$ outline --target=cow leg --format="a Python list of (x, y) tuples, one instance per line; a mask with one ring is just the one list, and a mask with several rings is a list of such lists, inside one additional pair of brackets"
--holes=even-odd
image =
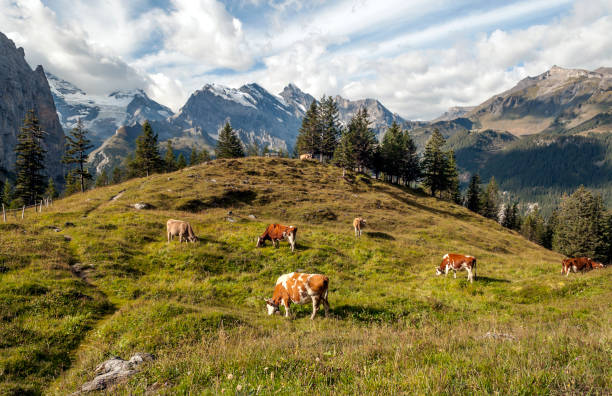
[(468, 280), (471, 282), (469, 283), (473, 283), (473, 276), (472, 272), (468, 267), (467, 269), (468, 275)]
[(457, 271), (453, 269), (453, 274), (455, 276), (453, 276), (455, 280), (456, 278)]
[(290, 317), (290, 312), (289, 305), (290, 305), (288, 301), (283, 300), (283, 305), (285, 309), (285, 317), (288, 318)]
[(326, 318), (328, 316), (330, 307), (328, 302), (327, 299), (328, 298), (323, 298), (322, 301), (325, 310), (325, 314)]
[(311, 320), (315, 320), (314, 319), (318, 310), (320, 301), (318, 298), (314, 297), (312, 298), (313, 312), (311, 316)]
[(171, 240), (171, 236), (170, 232), (167, 232), (167, 241), (169, 244)]

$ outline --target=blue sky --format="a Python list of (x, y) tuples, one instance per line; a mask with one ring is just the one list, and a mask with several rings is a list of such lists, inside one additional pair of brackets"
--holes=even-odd
[(522, 78), (544, 72), (555, 64), (563, 67), (592, 69), (612, 65), (612, 3), (608, 0), (530, 0), (526, 1), (404, 0), (343, 0), (337, 1), (257, 0), (0, 0), (0, 30), (25, 49), (30, 65), (42, 64), (46, 69), (92, 93), (103, 94), (118, 89), (143, 88), (156, 100), (177, 110), (193, 91), (212, 81), (235, 87), (254, 81), (275, 93), (291, 82), (315, 96), (339, 94), (350, 99), (377, 98), (393, 111), (408, 119), (431, 119), (454, 105), (475, 105), (512, 86)]

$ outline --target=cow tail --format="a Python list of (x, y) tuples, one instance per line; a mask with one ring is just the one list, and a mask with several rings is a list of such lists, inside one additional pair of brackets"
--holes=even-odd
[(473, 278), (476, 278), (476, 273), (477, 261), (474, 257), (473, 268)]
[(327, 301), (328, 292), (328, 288), (329, 280), (326, 276), (323, 282), (323, 285), (324, 291), (322, 296), (325, 301)]

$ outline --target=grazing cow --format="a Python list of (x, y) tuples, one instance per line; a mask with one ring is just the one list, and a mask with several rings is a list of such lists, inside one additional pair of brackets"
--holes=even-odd
[(174, 236), (178, 236), (181, 244), (183, 241), (196, 242), (199, 240), (194, 233), (192, 226), (187, 222), (179, 220), (169, 219), (167, 222), (167, 237), (168, 243), (172, 240)]
[(327, 302), (329, 278), (323, 275), (292, 272), (279, 277), (275, 286), (272, 298), (266, 299), (268, 315), (271, 315), (277, 312), (280, 313), (280, 305), (283, 305), (285, 309), (285, 316), (289, 318), (290, 314), (289, 306), (292, 302), (296, 304), (305, 304), (312, 301), (313, 308), (313, 312), (310, 320), (314, 319), (320, 304), (323, 303), (326, 317), (329, 311), (329, 303)]
[(366, 220), (360, 217), (358, 217), (354, 219), (353, 224), (355, 232), (355, 237), (360, 237), (362, 233), (362, 227), (363, 229), (366, 225)]
[(300, 160), (311, 160), (313, 159), (313, 155), (311, 153), (307, 153), (305, 154), (301, 154), (299, 157)]
[(447, 275), (450, 270), (454, 270), (454, 278), (456, 278), (456, 272), (465, 269), (468, 273), (468, 279), (471, 283), (476, 276), (476, 259), (473, 257), (468, 255), (452, 254), (447, 254), (443, 256), (442, 261), (440, 265), (436, 270), (436, 275), (440, 275), (443, 273)]
[(266, 229), (264, 233), (258, 238), (256, 246), (261, 247), (265, 245), (265, 241), (269, 240), (273, 243), (275, 247), (278, 247), (278, 242), (281, 240), (287, 240), (291, 246), (292, 253), (294, 250), (296, 241), (297, 227), (289, 226), (285, 226), (278, 224), (270, 224)]
[(603, 268), (605, 266), (603, 264), (595, 261), (590, 258), (586, 257), (580, 257), (576, 258), (567, 258), (562, 261), (562, 274), (568, 276), (570, 272), (578, 273), (579, 271), (584, 272), (599, 268)]

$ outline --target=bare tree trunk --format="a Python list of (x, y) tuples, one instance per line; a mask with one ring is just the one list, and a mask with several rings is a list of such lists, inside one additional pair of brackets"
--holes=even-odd
[(21, 217), (23, 221), (24, 218), (25, 208), (25, 204), (22, 208), (22, 215)]
[(6, 213), (4, 204), (2, 202), (2, 206), (3, 220), (5, 224), (6, 222)]

